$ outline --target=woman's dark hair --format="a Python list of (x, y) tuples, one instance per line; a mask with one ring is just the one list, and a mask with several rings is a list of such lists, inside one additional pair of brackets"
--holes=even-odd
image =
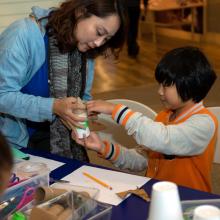
[(184, 47), (180, 48), (174, 49), (167, 53), (161, 60), (157, 66), (155, 72), (155, 77), (158, 82), (164, 86), (168, 86), (175, 85), (177, 89), (178, 94), (184, 102), (191, 99), (197, 103), (204, 99), (207, 94), (212, 86), (216, 78), (216, 75), (211, 66), (209, 62), (205, 56), (198, 48), (194, 47)]
[(0, 169), (11, 169), (13, 165), (13, 157), (11, 152), (10, 147), (7, 142), (5, 138), (1, 133), (0, 131)]
[[(93, 15), (103, 18), (113, 14), (118, 14), (120, 19), (120, 25), (119, 29), (113, 37), (103, 45), (92, 50), (87, 52), (90, 57), (95, 57), (101, 54), (105, 55), (112, 54), (117, 58), (125, 40), (126, 29), (126, 25), (125, 12), (123, 0), (67, 0), (60, 5), (60, 7), (52, 11), (49, 16), (47, 26), (46, 28), (49, 34), (50, 35), (54, 35), (57, 40), (59, 49), (61, 53), (71, 52), (76, 46), (76, 40), (73, 34), (73, 32), (79, 20), (90, 17)], [(82, 16), (76, 17), (76, 11), (83, 11)]]

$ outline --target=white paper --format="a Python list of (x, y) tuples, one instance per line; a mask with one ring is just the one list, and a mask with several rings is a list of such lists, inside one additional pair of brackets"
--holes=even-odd
[[(95, 199), (98, 201), (114, 205), (116, 205), (120, 204), (123, 200), (116, 195), (116, 193), (128, 190), (137, 189), (135, 188), (140, 187), (150, 180), (150, 178), (139, 176), (129, 174), (120, 172), (114, 171), (98, 168), (87, 166), (83, 166), (81, 167), (65, 177), (62, 179), (70, 181), (71, 184), (88, 187), (94, 187), (100, 190)], [(113, 189), (111, 190), (97, 183), (93, 180), (84, 175), (83, 176), (83, 172), (86, 172), (104, 182), (112, 187)]]
[(64, 165), (64, 163), (57, 161), (45, 158), (32, 155), (28, 155), (30, 156), (30, 159), (27, 161), (42, 163), (46, 164), (49, 170), (52, 171), (63, 165)]

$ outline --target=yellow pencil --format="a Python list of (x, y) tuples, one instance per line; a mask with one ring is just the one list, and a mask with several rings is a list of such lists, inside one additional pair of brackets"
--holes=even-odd
[(107, 184), (104, 182), (89, 174), (85, 172), (83, 172), (83, 175), (91, 179), (101, 185), (111, 190), (112, 190), (112, 187)]

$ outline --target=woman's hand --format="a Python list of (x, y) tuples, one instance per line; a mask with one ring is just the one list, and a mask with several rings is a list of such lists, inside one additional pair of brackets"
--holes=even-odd
[(100, 113), (109, 114), (111, 115), (116, 105), (112, 103), (106, 101), (100, 100), (96, 100), (92, 101), (88, 101), (87, 104), (87, 109), (88, 115), (90, 115), (96, 113)]
[(86, 106), (78, 103), (77, 100), (77, 98), (72, 97), (69, 97), (65, 98), (55, 99), (53, 105), (53, 113), (59, 116), (62, 120), (67, 122), (74, 126), (78, 127), (83, 128), (83, 124), (82, 126), (79, 122), (81, 122), (85, 121), (85, 119), (84, 117), (80, 117), (76, 114), (73, 112), (76, 110), (85, 110), (86, 108)]
[(95, 132), (91, 132), (89, 136), (87, 138), (79, 139), (77, 136), (76, 132), (74, 130), (72, 133), (72, 138), (79, 144), (87, 148), (88, 149), (93, 150), (99, 153), (103, 152), (102, 151), (103, 145), (103, 143), (99, 137)]

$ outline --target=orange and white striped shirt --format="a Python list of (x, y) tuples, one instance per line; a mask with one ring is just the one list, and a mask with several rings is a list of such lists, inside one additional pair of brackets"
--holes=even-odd
[[(212, 160), (213, 160), (215, 140), (216, 140), (217, 122), (216, 118), (204, 107), (202, 102), (197, 103), (181, 114), (173, 121), (169, 123), (169, 117), (172, 112), (168, 110), (159, 113), (155, 121), (154, 121), (138, 112), (134, 112), (126, 106), (121, 105), (117, 105), (112, 114), (112, 118), (118, 123), (123, 125), (127, 131), (128, 135), (132, 135), (135, 139), (137, 143), (145, 148), (148, 156), (146, 157), (137, 153), (134, 149), (128, 149), (118, 145), (110, 144), (105, 144), (105, 150), (104, 157), (111, 160), (117, 167), (134, 170), (143, 170), (148, 167), (146, 175), (163, 180), (169, 180), (175, 182), (180, 185), (188, 186), (192, 188), (199, 189), (206, 191), (210, 191), (210, 176)], [(158, 163), (164, 161), (163, 166), (156, 165), (153, 163)], [(191, 173), (185, 173), (183, 169), (187, 167), (189, 170), (184, 170)], [(175, 161), (179, 163), (174, 163), (170, 168), (169, 164)], [(202, 181), (205, 183), (199, 184), (195, 183), (198, 181)], [(156, 154), (157, 158), (152, 159)], [(153, 172), (156, 168), (158, 172)], [(187, 162), (189, 166), (185, 166)], [(174, 168), (178, 166), (178, 170)], [(184, 161), (183, 158), (188, 160)]]

